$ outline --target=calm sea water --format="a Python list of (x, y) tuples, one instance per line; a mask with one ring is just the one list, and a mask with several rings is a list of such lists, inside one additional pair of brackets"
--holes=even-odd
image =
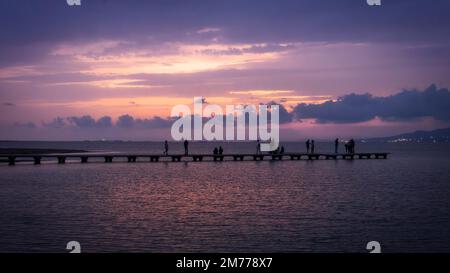
[[(387, 151), (393, 153), (388, 160), (321, 161), (245, 162), (118, 163), (110, 164), (99, 163), (58, 165), (50, 161), (38, 166), (26, 163), (14, 166), (0, 165), (0, 252), (66, 252), (65, 247), (68, 241), (79, 241), (84, 252), (294, 252), (366, 252), (365, 247), (368, 241), (380, 241), (383, 252), (450, 252), (450, 144), (358, 144), (359, 151)], [(0, 147), (85, 149), (95, 151), (122, 152), (161, 152), (162, 143), (110, 142), (0, 142)], [(254, 152), (254, 144), (241, 143), (222, 143), (226, 152)], [(217, 143), (191, 143), (190, 148), (198, 152), (210, 152)], [(304, 143), (284, 143), (286, 151), (304, 151)], [(332, 151), (332, 143), (317, 143), (318, 152)], [(181, 144), (171, 143), (171, 152), (182, 152)]]

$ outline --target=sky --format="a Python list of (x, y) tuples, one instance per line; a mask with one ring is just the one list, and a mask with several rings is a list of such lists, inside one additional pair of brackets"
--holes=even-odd
[(427, 130), (450, 127), (450, 0), (382, 0), (382, 6), (368, 6), (365, 0), (262, 0), (158, 1), (82, 0), (81, 6), (68, 6), (65, 0), (0, 0), (0, 140), (83, 140), (87, 139), (158, 140), (170, 137), (170, 110), (177, 104), (192, 105), (194, 96), (203, 97), (207, 103), (220, 105), (272, 103), (281, 104), (281, 139), (298, 140), (306, 138), (363, 137), (385, 136), (417, 130)]

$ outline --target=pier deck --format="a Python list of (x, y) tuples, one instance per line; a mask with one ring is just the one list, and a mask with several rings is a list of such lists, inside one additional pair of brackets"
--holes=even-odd
[(315, 154), (301, 153), (295, 153), (273, 154), (266, 153), (260, 154), (224, 154), (220, 155), (208, 154), (171, 154), (167, 155), (159, 154), (134, 154), (108, 153), (99, 154), (93, 153), (71, 154), (23, 154), (0, 155), (0, 162), (8, 163), (10, 165), (14, 165), (19, 162), (32, 162), (37, 165), (40, 164), (43, 159), (52, 161), (52, 159), (59, 164), (65, 164), (67, 159), (72, 161), (76, 160), (81, 163), (88, 163), (90, 158), (91, 159), (101, 159), (106, 163), (112, 163), (116, 159), (120, 160), (116, 162), (127, 162), (131, 163), (140, 162), (179, 162), (223, 161), (252, 161), (275, 160), (343, 160), (366, 159), (387, 159), (390, 153), (359, 153), (349, 154), (319, 153)]

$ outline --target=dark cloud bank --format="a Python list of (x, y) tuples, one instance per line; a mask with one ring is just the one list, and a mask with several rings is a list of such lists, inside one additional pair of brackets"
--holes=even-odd
[[(368, 93), (364, 94), (358, 94), (352, 93), (341, 97), (334, 101), (331, 100), (320, 104), (298, 104), (290, 112), (280, 104), (280, 123), (283, 124), (304, 119), (314, 119), (319, 123), (348, 124), (369, 121), (377, 117), (385, 121), (412, 121), (420, 118), (429, 117), (442, 121), (450, 121), (450, 91), (445, 88), (439, 88), (434, 84), (422, 91), (418, 90), (406, 90), (390, 96), (384, 97), (376, 97)], [(169, 128), (172, 124), (175, 118), (164, 118), (160, 117), (146, 118), (136, 118), (126, 114), (118, 117), (117, 121), (113, 122), (112, 117), (106, 116), (96, 119), (88, 115), (78, 117), (74, 116), (70, 117), (57, 117), (47, 123), (43, 123), (43, 127), (50, 128), (63, 128), (72, 127), (84, 129), (104, 129), (113, 127), (127, 129), (154, 129)], [(26, 123), (26, 126), (20, 123), (20, 127), (34, 128), (38, 127), (31, 123)], [(276, 104), (273, 101), (268, 103), (269, 105)]]
[(147, 119), (135, 118), (127, 114), (119, 116), (117, 121), (114, 124), (111, 117), (107, 116), (102, 117), (97, 120), (90, 116), (91, 115), (86, 115), (79, 117), (74, 116), (65, 118), (61, 117), (55, 117), (52, 121), (47, 123), (43, 123), (43, 127), (52, 128), (74, 127), (86, 129), (102, 129), (114, 127), (123, 128), (151, 129), (162, 128), (166, 128), (171, 126), (173, 119), (169, 118), (154, 117)]
[(435, 85), (431, 85), (423, 91), (413, 90), (405, 90), (399, 93), (386, 97), (375, 97), (370, 94), (351, 94), (341, 97), (335, 101), (330, 101), (320, 104), (300, 104), (295, 107), (292, 113), (297, 119), (306, 119), (310, 118), (315, 119), (320, 123), (352, 123), (368, 121), (378, 117), (385, 121), (410, 120), (426, 117), (431, 117), (437, 120), (450, 121), (450, 94), (449, 90), (444, 88), (440, 89)]
[[(23, 0), (1, 0), (0, 5), (0, 23), (2, 27), (0, 59), (0, 67), (12, 65), (32, 63), (45, 59), (57, 44), (85, 41), (112, 40), (124, 40), (156, 45), (160, 45), (166, 42), (207, 42), (218, 33), (196, 33), (200, 28), (211, 27), (220, 29), (219, 35), (229, 43), (261, 43), (276, 44), (290, 42), (378, 42), (435, 43), (447, 44), (450, 40), (449, 18), (448, 13), (450, 6), (449, 0), (406, 0), (386, 1), (381, 8), (368, 7), (365, 0), (316, 0), (312, 1), (296, 0), (200, 1), (168, 0), (134, 1), (111, 0), (107, 1), (84, 1), (80, 8), (69, 7), (64, 0), (45, 1)], [(268, 48), (251, 48), (252, 51), (264, 51)], [(142, 37), (152, 36), (150, 40)]]

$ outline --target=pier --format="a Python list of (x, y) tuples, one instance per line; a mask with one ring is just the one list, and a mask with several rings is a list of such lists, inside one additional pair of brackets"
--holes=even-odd
[(343, 154), (329, 154), (319, 153), (315, 154), (303, 153), (295, 153), (273, 154), (266, 153), (262, 154), (174, 154), (170, 155), (156, 154), (101, 154), (89, 153), (87, 154), (23, 154), (0, 155), (0, 162), (8, 163), (8, 165), (14, 165), (19, 162), (32, 162), (36, 165), (41, 164), (41, 161), (45, 159), (51, 161), (52, 159), (59, 164), (65, 164), (67, 160), (71, 160), (71, 162), (88, 163), (90, 159), (96, 159), (96, 162), (103, 162), (107, 163), (120, 162), (136, 163), (137, 162), (192, 162), (215, 161), (219, 162), (226, 161), (240, 161), (289, 160), (293, 161), (297, 160), (352, 160), (359, 159), (363, 160), (378, 159), (387, 159), (390, 153), (365, 153)]

